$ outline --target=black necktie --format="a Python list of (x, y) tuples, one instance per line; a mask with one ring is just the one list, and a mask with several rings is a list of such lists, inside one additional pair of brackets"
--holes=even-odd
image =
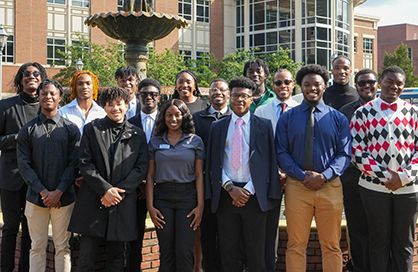
[(306, 126), (305, 139), (304, 153), (303, 164), (303, 169), (306, 170), (313, 170), (314, 166), (313, 160), (314, 142), (314, 113), (315, 107), (311, 107)]
[(222, 112), (217, 111), (213, 113), (215, 114), (214, 115), (217, 120), (219, 120), (221, 113)]

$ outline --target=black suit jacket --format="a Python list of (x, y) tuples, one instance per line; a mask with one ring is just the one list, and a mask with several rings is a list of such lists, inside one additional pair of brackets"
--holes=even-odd
[[(275, 207), (281, 199), (281, 190), (277, 164), (275, 156), (274, 139), (271, 123), (269, 120), (256, 116), (251, 113), (250, 122), (250, 170), (253, 184), (256, 192), (255, 195), (262, 211), (266, 211)], [(228, 127), (231, 119), (231, 115), (225, 118), (213, 123), (211, 129), (210, 133), (206, 159), (206, 171), (205, 190), (206, 198), (212, 199), (212, 212), (216, 212), (218, 207), (222, 186), (222, 173), (226, 140)]]
[[(0, 100), (0, 148), (1, 152), (0, 163), (0, 189), (4, 189), (12, 191), (17, 191), (24, 185), (24, 181), (18, 170), (16, 147), (16, 136), (23, 125), (32, 120), (25, 120), (24, 103), (20, 95), (11, 98)], [(38, 106), (40, 110), (39, 104)]]
[[(148, 155), (146, 137), (143, 131), (128, 122), (123, 127), (118, 145), (114, 153), (113, 166), (109, 160), (109, 147), (106, 138), (111, 133), (109, 122), (105, 118), (94, 120), (85, 126), (80, 146), (79, 167), (84, 179), (77, 197), (76, 203), (69, 226), (70, 231), (93, 237), (104, 237), (110, 241), (129, 241), (137, 239), (138, 228), (137, 215), (137, 188), (145, 177), (148, 166)], [(101, 205), (100, 198), (112, 187), (116, 187), (126, 190), (122, 195), (123, 199), (119, 204), (106, 208)]]

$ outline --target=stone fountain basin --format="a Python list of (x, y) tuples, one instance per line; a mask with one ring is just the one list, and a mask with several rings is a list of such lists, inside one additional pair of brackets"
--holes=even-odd
[(120, 11), (122, 12), (111, 13), (113, 12), (96, 14), (92, 15), (85, 19), (85, 24), (92, 27), (96, 26), (104, 32), (108, 36), (121, 41), (127, 44), (134, 42), (147, 45), (149, 42), (163, 38), (172, 32), (176, 28), (186, 27), (188, 25), (187, 20), (179, 16), (168, 14), (152, 12), (128, 12)]

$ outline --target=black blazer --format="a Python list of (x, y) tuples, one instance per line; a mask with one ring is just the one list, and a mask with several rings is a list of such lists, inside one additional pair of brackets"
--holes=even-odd
[[(251, 113), (250, 122), (250, 171), (258, 202), (262, 211), (270, 210), (278, 205), (282, 195), (278, 171), (275, 154), (274, 139), (271, 123), (269, 120), (256, 116)], [(212, 124), (207, 151), (206, 164), (205, 197), (212, 199), (212, 212), (216, 212), (218, 207), (222, 186), (222, 173), (227, 132), (231, 118), (231, 115)]]
[[(4, 189), (12, 191), (17, 191), (24, 185), (24, 181), (18, 170), (16, 147), (17, 146), (16, 137), (21, 127), (31, 120), (25, 120), (24, 103), (20, 95), (6, 99), (0, 100), (0, 148), (1, 152), (0, 161), (0, 189)], [(38, 115), (41, 107), (38, 104)]]
[[(105, 140), (110, 132), (110, 123), (104, 118), (94, 120), (85, 126), (80, 146), (79, 167), (84, 179), (80, 189), (69, 226), (70, 231), (93, 237), (103, 237), (110, 241), (129, 241), (137, 239), (138, 232), (137, 211), (137, 194), (136, 189), (145, 177), (148, 167), (148, 155), (146, 137), (143, 131), (128, 122), (123, 127), (118, 145), (115, 151), (113, 165), (110, 164), (108, 151), (109, 147)], [(100, 199), (110, 187), (116, 187), (126, 190), (120, 203), (114, 206), (107, 208), (101, 205)]]

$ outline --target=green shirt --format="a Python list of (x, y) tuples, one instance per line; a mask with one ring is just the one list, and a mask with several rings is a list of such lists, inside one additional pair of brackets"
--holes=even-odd
[(266, 86), (266, 91), (262, 98), (261, 99), (258, 104), (255, 104), (255, 102), (252, 102), (250, 106), (250, 112), (254, 113), (257, 107), (258, 107), (265, 104), (269, 103), (275, 99), (276, 99), (276, 97), (275, 93), (268, 88)]

